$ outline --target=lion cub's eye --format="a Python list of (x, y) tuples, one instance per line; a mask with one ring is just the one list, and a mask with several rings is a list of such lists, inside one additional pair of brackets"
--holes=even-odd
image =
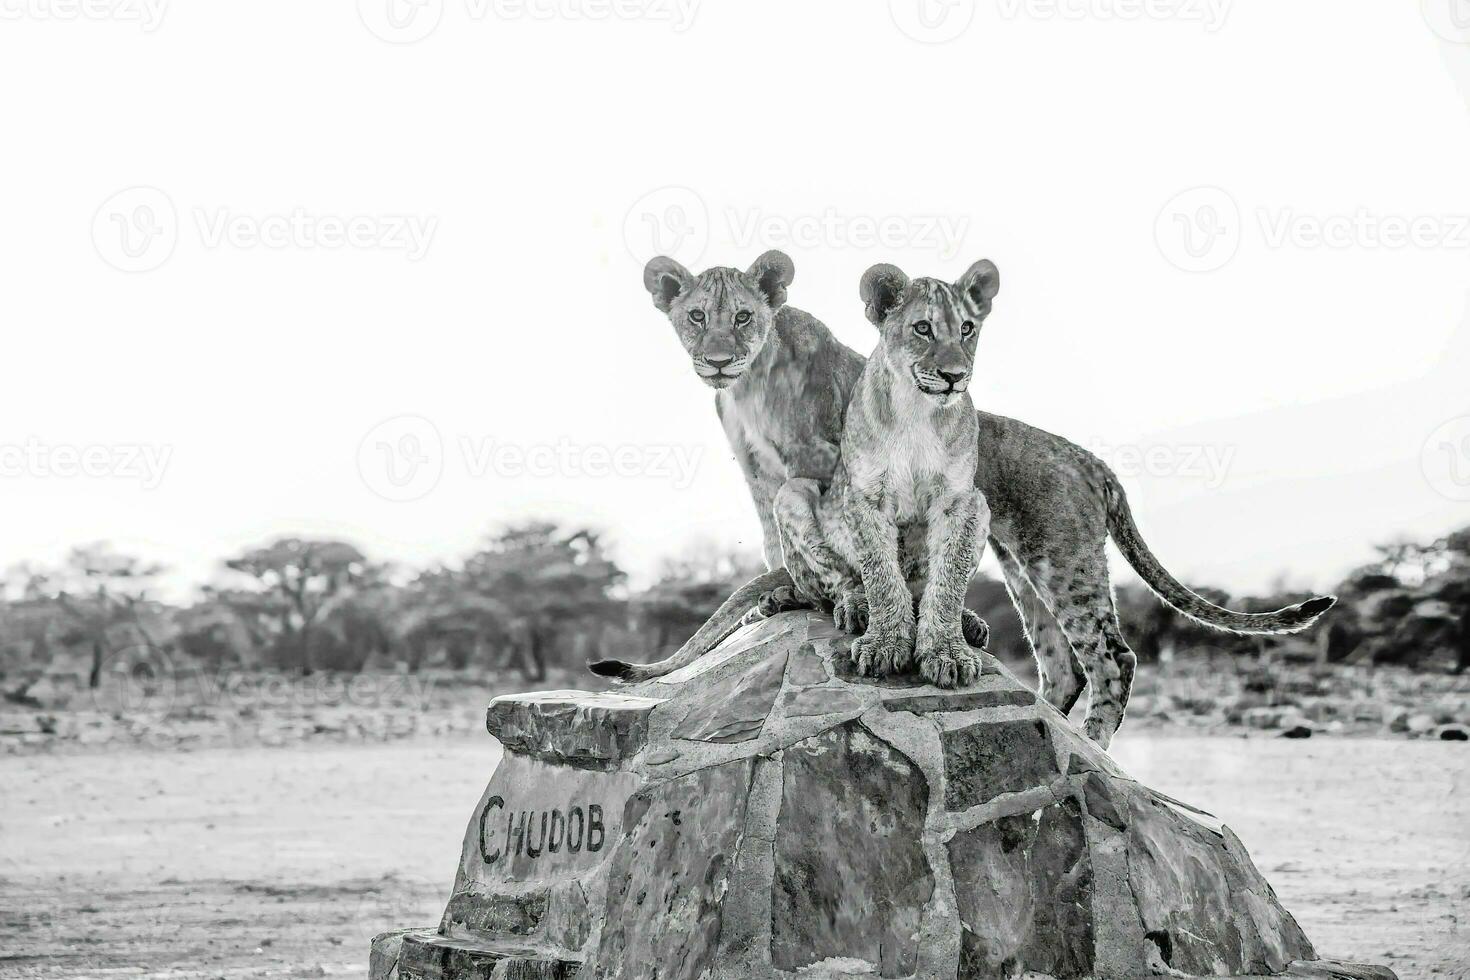
[(916, 334), (922, 337), (931, 337), (933, 332), (931, 323), (926, 320), (922, 320), (913, 324), (913, 329)]
[(752, 314), (748, 311), (743, 310), (738, 312), (734, 319), (735, 324), (743, 326), (749, 323), (752, 318)]
[(975, 325), (973, 321), (968, 320), (963, 322), (961, 330), (962, 330), (962, 336), (967, 338), (971, 336), (975, 333)]
[(706, 318), (705, 313), (701, 310), (695, 309), (689, 311), (688, 316), (689, 320), (695, 324), (703, 324)]

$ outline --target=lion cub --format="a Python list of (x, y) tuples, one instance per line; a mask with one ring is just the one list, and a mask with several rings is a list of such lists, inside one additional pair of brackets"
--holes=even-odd
[(862, 277), (861, 292), (868, 318), (879, 328), (881, 339), (857, 383), (846, 413), (838, 464), (830, 489), (823, 495), (815, 480), (792, 480), (783, 486), (774, 504), (785, 564), (798, 590), (823, 605), (832, 604), (839, 626), (854, 632), (867, 628), (852, 644), (853, 662), (860, 673), (880, 677), (916, 666), (931, 683), (948, 688), (973, 682), (981, 667), (962, 634), (961, 619), (966, 588), (977, 567), (990, 516), (984, 495), (975, 489), (978, 423), (968, 390), (980, 327), (1000, 286), (997, 267), (987, 260), (975, 263), (954, 285), (925, 277), (912, 281), (893, 265), (875, 265)]

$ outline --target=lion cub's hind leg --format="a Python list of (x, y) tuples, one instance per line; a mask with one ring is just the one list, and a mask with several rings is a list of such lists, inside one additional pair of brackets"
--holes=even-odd
[(1007, 590), (1020, 619), (1037, 664), (1040, 692), (1043, 697), (1065, 715), (1069, 713), (1080, 697), (1086, 683), (1086, 678), (1067, 638), (1056, 619), (1037, 594), (1020, 563), (1011, 552), (997, 543), (995, 548)]
[(795, 479), (784, 484), (776, 496), (773, 509), (783, 551), (783, 559), (800, 598), (807, 602), (806, 608), (830, 609), (838, 627), (850, 633), (861, 633), (867, 622), (867, 603), (856, 575), (832, 547), (823, 531), (818, 509), (821, 505), (820, 487), (813, 479)]
[(1079, 661), (1089, 684), (1089, 701), (1084, 727), (1086, 735), (1106, 748), (1122, 722), (1136, 669), (1136, 657), (1122, 636), (1104, 566), (1096, 566), (1084, 561), (1071, 568), (1048, 566), (1035, 583), (1038, 594), (1055, 616)]

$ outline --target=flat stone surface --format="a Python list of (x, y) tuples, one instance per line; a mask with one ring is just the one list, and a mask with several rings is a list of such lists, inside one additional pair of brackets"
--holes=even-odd
[(945, 805), (950, 811), (967, 809), (987, 802), (1001, 795), (1048, 785), (1059, 775), (1056, 759), (1046, 721), (1022, 721), (983, 722), (942, 734), (946, 780)]
[(920, 918), (934, 891), (933, 877), (921, 843), (928, 805), (928, 786), (921, 771), (903, 755), (854, 721), (797, 744), (786, 751), (782, 810), (776, 833), (772, 915), (771, 960), (777, 969), (796, 970), (833, 957), (854, 957), (876, 964), (881, 977), (906, 977), (915, 971)]
[(683, 719), (672, 733), (676, 738), (715, 743), (731, 743), (747, 741), (758, 737), (781, 691), (788, 655), (784, 647), (774, 646), (768, 656), (743, 673), (732, 673), (712, 683), (705, 691), (689, 700)]
[(698, 977), (712, 964), (720, 933), (720, 907), (744, 822), (746, 800), (755, 764), (748, 759), (707, 768), (642, 791), (629, 799), (621, 823), (626, 830), (611, 861), (601, 939), (595, 960), (595, 975), (615, 980), (639, 978)]
[(792, 687), (805, 687), (826, 684), (829, 680), (829, 675), (824, 661), (817, 654), (814, 646), (810, 641), (800, 645), (791, 656), (786, 680)]
[(557, 691), (505, 696), (494, 699), (487, 709), (487, 730), (510, 751), (575, 766), (606, 769), (636, 754), (646, 742), (649, 718), (660, 699), (617, 694), (576, 691)]
[(956, 835), (948, 846), (963, 929), (958, 977), (977, 980), (1005, 980), (1027, 971), (1060, 979), (1087, 977), (1093, 969), (1094, 950), (1091, 866), (1078, 803), (1070, 799), (1033, 813), (1002, 818)]
[(948, 694), (935, 694), (889, 698), (882, 703), (888, 711), (907, 711), (915, 713), (949, 712), (979, 710), (1003, 707), (1022, 707), (1036, 704), (1036, 695), (1029, 691), (1004, 689)]
[(783, 706), (785, 716), (791, 718), (811, 717), (834, 713), (854, 714), (862, 709), (864, 701), (847, 687), (810, 687), (799, 689), (789, 689), (784, 697)]

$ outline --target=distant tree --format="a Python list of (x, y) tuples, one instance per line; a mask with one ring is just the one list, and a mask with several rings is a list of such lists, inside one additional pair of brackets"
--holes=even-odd
[(376, 574), (357, 547), (342, 541), (284, 538), (262, 547), (254, 548), (225, 562), (226, 567), (250, 577), (254, 588), (216, 594), (237, 610), (244, 620), (268, 624), (282, 653), (295, 662), (303, 676), (314, 672), (313, 651), (314, 634), (325, 611)]
[(566, 533), (550, 522), (538, 521), (514, 525), (491, 537), (485, 547), (465, 560), (459, 579), (470, 594), (495, 603), (499, 621), (527, 679), (535, 682), (545, 678), (548, 658), (558, 641), (600, 626), (610, 615), (621, 614), (623, 604), (614, 593), (626, 576), (604, 552), (596, 532), (583, 528)]
[[(101, 673), (114, 633), (125, 631), (132, 641), (153, 649), (157, 646), (141, 612), (147, 607), (147, 591), (163, 570), (161, 566), (147, 564), (134, 557), (117, 553), (104, 543), (72, 549), (62, 567), (54, 576), (41, 580), (59, 585), (56, 600), (72, 633), (90, 647), (91, 655), (88, 683), (91, 689), (99, 688)], [(33, 590), (44, 590), (44, 585), (33, 582)]]
[(631, 609), (639, 632), (645, 640), (648, 653), (660, 653), (668, 647), (682, 645), (709, 617), (732, 592), (766, 568), (756, 554), (697, 542), (678, 555), (664, 559), (660, 566), (657, 581), (631, 598)]

